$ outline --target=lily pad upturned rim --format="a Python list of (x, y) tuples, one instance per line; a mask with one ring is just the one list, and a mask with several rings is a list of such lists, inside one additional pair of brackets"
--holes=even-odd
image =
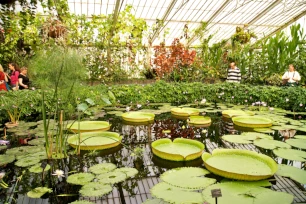
[[(106, 121), (81, 121), (80, 124), (80, 132), (89, 132), (104, 131), (109, 130), (111, 125)], [(74, 133), (78, 133), (78, 122), (74, 122), (74, 123), (67, 124), (67, 129), (68, 129)], [(93, 128), (88, 128), (82, 126), (86, 126), (86, 124), (96, 124), (97, 127)]]
[(153, 121), (155, 117), (155, 114), (146, 112), (136, 111), (130, 111), (132, 112), (127, 112), (122, 114), (122, 118), (124, 121), (133, 122), (146, 122)]
[[(237, 117), (233, 117), (232, 119), (235, 125), (243, 127), (258, 128), (271, 127), (272, 125), (272, 120), (271, 120), (267, 118), (255, 116), (235, 116)], [(252, 122), (249, 121), (251, 120)]]
[(236, 110), (228, 109), (230, 110), (223, 110), (222, 112), (222, 116), (224, 116), (226, 118), (230, 118), (238, 116), (254, 116), (255, 114), (255, 113), (250, 111)]
[(189, 119), (189, 124), (193, 126), (207, 126), (211, 124), (211, 118), (207, 116), (200, 116), (196, 115), (198, 116), (191, 116), (189, 117), (190, 121)]
[[(166, 138), (162, 138), (164, 139), (159, 139), (153, 142), (152, 142), (151, 146), (152, 148), (153, 154), (163, 159), (174, 161), (188, 161), (193, 160), (200, 157), (205, 147), (204, 144), (198, 141), (189, 139), (181, 138), (177, 138), (173, 140), (173, 142), (170, 139)], [(157, 149), (155, 148), (158, 146), (164, 144), (170, 144), (172, 143), (177, 143), (195, 146), (196, 147), (200, 149), (200, 151), (196, 152), (185, 157), (184, 156), (180, 154), (170, 153), (164, 152)]]
[[(204, 162), (204, 165), (208, 170), (217, 175), (223, 176), (223, 177), (232, 179), (249, 181), (253, 181), (265, 179), (270, 177), (274, 175), (278, 168), (277, 163), (270, 157), (263, 154), (260, 154), (256, 152), (248, 150), (234, 149), (216, 149), (210, 154), (205, 152), (202, 154), (202, 158)], [(224, 155), (239, 155), (244, 156), (247, 158), (252, 157), (259, 161), (264, 163), (270, 168), (271, 172), (272, 173), (261, 175), (252, 175), (241, 172), (242, 173), (233, 172), (220, 169), (217, 168), (207, 163), (209, 159), (215, 157), (221, 156)], [(225, 167), (229, 164), (224, 163)]]
[[(83, 150), (96, 150), (107, 149), (118, 146), (121, 142), (122, 138), (119, 134), (115, 132), (101, 131), (99, 132), (91, 132), (81, 133), (81, 142), (80, 149)], [(106, 144), (101, 144), (97, 143), (100, 141), (97, 141), (94, 145), (86, 144), (86, 141), (89, 141), (88, 142), (92, 139), (96, 139), (99, 138), (111, 138), (111, 142)], [(75, 134), (67, 139), (68, 144), (75, 148), (77, 148), (78, 144), (78, 139), (79, 135), (77, 134)]]
[(172, 108), (171, 110), (171, 114), (179, 116), (184, 116), (199, 115), (200, 112), (201, 111), (195, 108), (180, 108), (176, 107), (178, 108)]

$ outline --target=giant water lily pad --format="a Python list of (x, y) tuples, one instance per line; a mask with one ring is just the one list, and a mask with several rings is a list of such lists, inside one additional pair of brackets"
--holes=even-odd
[(224, 140), (231, 143), (245, 144), (249, 144), (251, 143), (253, 142), (251, 141), (256, 139), (256, 137), (250, 136), (234, 135), (223, 135), (222, 138)]
[(89, 173), (78, 173), (70, 175), (69, 175), (67, 179), (67, 182), (72, 184), (79, 185), (83, 185), (87, 184), (93, 180), (95, 176), (93, 174)]
[(134, 168), (128, 167), (124, 167), (116, 169), (115, 168), (114, 172), (120, 172), (125, 174), (127, 178), (129, 178), (133, 177), (138, 174), (138, 170)]
[(155, 114), (146, 112), (137, 112), (133, 111), (131, 112), (127, 112), (123, 114), (122, 115), (123, 120), (130, 122), (146, 122), (153, 121), (155, 116)]
[(102, 164), (97, 164), (90, 167), (89, 170), (91, 172), (95, 174), (100, 174), (107, 173), (117, 168), (115, 164), (111, 163), (100, 163)]
[(200, 111), (198, 109), (192, 108), (172, 108), (171, 110), (171, 114), (178, 116), (182, 116), (187, 117), (193, 115), (199, 115)]
[(238, 117), (233, 117), (232, 119), (235, 125), (243, 127), (260, 128), (264, 127), (268, 127), (272, 126), (272, 120), (271, 120), (267, 118), (255, 116), (236, 116)]
[(159, 157), (165, 159), (175, 161), (186, 161), (195, 159), (201, 156), (202, 153), (204, 148), (204, 144), (200, 142), (194, 140), (181, 138), (176, 138), (173, 142), (169, 139), (160, 139), (155, 141), (151, 144), (153, 153)]
[(306, 172), (305, 170), (283, 164), (279, 164), (278, 167), (279, 165), (278, 171), (276, 173), (277, 175), (291, 178), (291, 179), (296, 181), (302, 184), (306, 184)]
[(237, 116), (254, 116), (255, 114), (255, 113), (250, 111), (236, 110), (224, 110), (223, 112), (222, 110), (222, 115), (227, 118), (231, 118)]
[(206, 127), (210, 125), (211, 123), (211, 118), (206, 116), (207, 117), (201, 116), (191, 116), (189, 117), (190, 121), (189, 119), (189, 124), (196, 127), (204, 127), (202, 126)]
[(118, 172), (111, 172), (103, 174), (98, 175), (97, 178), (98, 180), (99, 178), (99, 182), (102, 183), (109, 184), (113, 184), (118, 183), (124, 181), (127, 177), (128, 176), (125, 173), (121, 172), (116, 171)]
[(201, 193), (191, 191), (187, 189), (176, 187), (163, 182), (157, 184), (150, 189), (151, 194), (155, 197), (163, 200), (170, 203), (182, 203), (186, 204), (203, 203), (203, 199)]
[(110, 125), (109, 122), (105, 121), (83, 121), (79, 123), (77, 122), (71, 123), (66, 126), (69, 130), (75, 133), (78, 133), (79, 126), (80, 124), (80, 132), (90, 132), (101, 131), (105, 131), (110, 129)]
[(216, 181), (215, 179), (203, 177), (205, 175), (211, 173), (203, 168), (189, 167), (178, 168), (170, 170), (167, 171), (160, 176), (161, 180), (171, 185), (178, 187), (190, 189), (203, 189), (210, 185), (214, 184)]
[(45, 172), (49, 170), (50, 170), (50, 166), (48, 163), (44, 169), (41, 167), (41, 163), (39, 163), (35, 165), (30, 168), (29, 169), (30, 172), (35, 173), (42, 173), (44, 171)]
[(52, 189), (45, 187), (38, 187), (32, 190), (27, 193), (27, 196), (31, 198), (39, 198), (45, 194), (47, 193), (51, 193), (52, 191)]
[(304, 151), (297, 150), (293, 149), (286, 149), (281, 148), (273, 150), (273, 153), (277, 156), (286, 159), (296, 161), (300, 161), (302, 162), (306, 161), (306, 152)]
[(35, 157), (28, 157), (21, 159), (15, 162), (15, 165), (21, 167), (26, 167), (34, 165), (40, 162), (40, 159)]
[(220, 189), (222, 193), (222, 197), (218, 197), (218, 204), (228, 204), (232, 203), (239, 204), (261, 204), (265, 203), (266, 204), (270, 203), (285, 204), (289, 204), (293, 202), (294, 196), (286, 193), (273, 191), (269, 189), (261, 187), (258, 187), (250, 185), (242, 185), (241, 183), (229, 182), (225, 183), (220, 183), (212, 185), (203, 190), (202, 194), (205, 201), (209, 203), (215, 203), (215, 198), (212, 198), (211, 194), (211, 190), (216, 189)]
[(254, 141), (254, 145), (265, 149), (269, 149), (272, 150), (278, 148), (291, 148), (291, 146), (283, 142), (275, 140), (259, 139)]
[(273, 137), (269, 135), (263, 133), (253, 132), (245, 132), (241, 133), (241, 135), (250, 137), (254, 137), (255, 139), (253, 140), (258, 139), (269, 139), (273, 140)]
[(305, 151), (306, 147), (306, 140), (304, 139), (289, 139), (285, 141), (287, 142), (285, 143), (287, 143), (292, 146), (300, 149), (304, 149)]
[(277, 165), (275, 161), (271, 158), (265, 155), (261, 154), (251, 151), (247, 150), (231, 149), (214, 149), (211, 156), (209, 153), (203, 153), (202, 157), (204, 164), (207, 169), (215, 174), (228, 178), (240, 180), (248, 180), (250, 181), (255, 180), (260, 180), (268, 178), (272, 176), (277, 170)]
[(90, 183), (83, 185), (79, 192), (82, 196), (93, 197), (100, 197), (109, 193), (112, 191), (112, 186), (108, 184), (104, 184), (96, 182), (90, 182)]
[(13, 155), (0, 155), (0, 166), (2, 166), (12, 162), (15, 160), (15, 156)]
[[(81, 150), (91, 150), (108, 149), (116, 146), (120, 144), (122, 138), (118, 133), (112, 132), (102, 131), (104, 132), (93, 132), (81, 133), (81, 144), (80, 146)], [(79, 136), (80, 135), (76, 134), (70, 137), (69, 137), (67, 141), (72, 147), (77, 148), (79, 143)]]

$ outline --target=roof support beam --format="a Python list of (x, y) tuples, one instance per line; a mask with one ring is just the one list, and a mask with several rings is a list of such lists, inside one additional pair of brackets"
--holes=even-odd
[[(207, 22), (207, 25), (211, 23), (223, 10), (231, 1), (232, 0), (226, 0), (218, 9), (209, 19)], [(195, 41), (199, 38), (197, 37), (199, 36), (193, 35), (190, 39), (188, 43), (187, 42), (187, 46), (189, 46)]]
[(264, 39), (269, 37), (273, 35), (287, 27), (291, 24), (298, 20), (299, 19), (306, 15), (306, 10), (302, 11), (301, 13), (294, 17), (290, 20), (284, 24), (282, 25), (278, 28), (263, 38)]
[[(172, 0), (164, 14), (161, 20), (161, 22), (165, 22), (168, 17), (170, 13), (174, 7), (178, 0)], [(159, 25), (154, 32), (150, 40), (152, 42), (156, 39), (160, 32), (162, 28), (162, 25)]]
[(252, 25), (258, 20), (261, 18), (270, 11), (276, 6), (282, 2), (282, 0), (276, 0), (263, 11), (250, 21), (249, 20), (248, 25)]

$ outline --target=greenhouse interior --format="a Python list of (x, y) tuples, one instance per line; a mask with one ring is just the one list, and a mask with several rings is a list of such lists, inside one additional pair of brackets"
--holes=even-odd
[(7, 204), (171, 204), (279, 204), (306, 203), (306, 0), (87, 0), (0, 0), (0, 203)]

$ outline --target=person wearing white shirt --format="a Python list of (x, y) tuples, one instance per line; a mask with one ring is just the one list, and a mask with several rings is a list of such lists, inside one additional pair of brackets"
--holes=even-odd
[(299, 81), (301, 80), (301, 76), (300, 75), (297, 71), (296, 72), (294, 67), (293, 64), (289, 64), (289, 70), (285, 72), (283, 76), (282, 75), (282, 80), (285, 81), (287, 81), (287, 83), (283, 85), (292, 86), (297, 86)]

